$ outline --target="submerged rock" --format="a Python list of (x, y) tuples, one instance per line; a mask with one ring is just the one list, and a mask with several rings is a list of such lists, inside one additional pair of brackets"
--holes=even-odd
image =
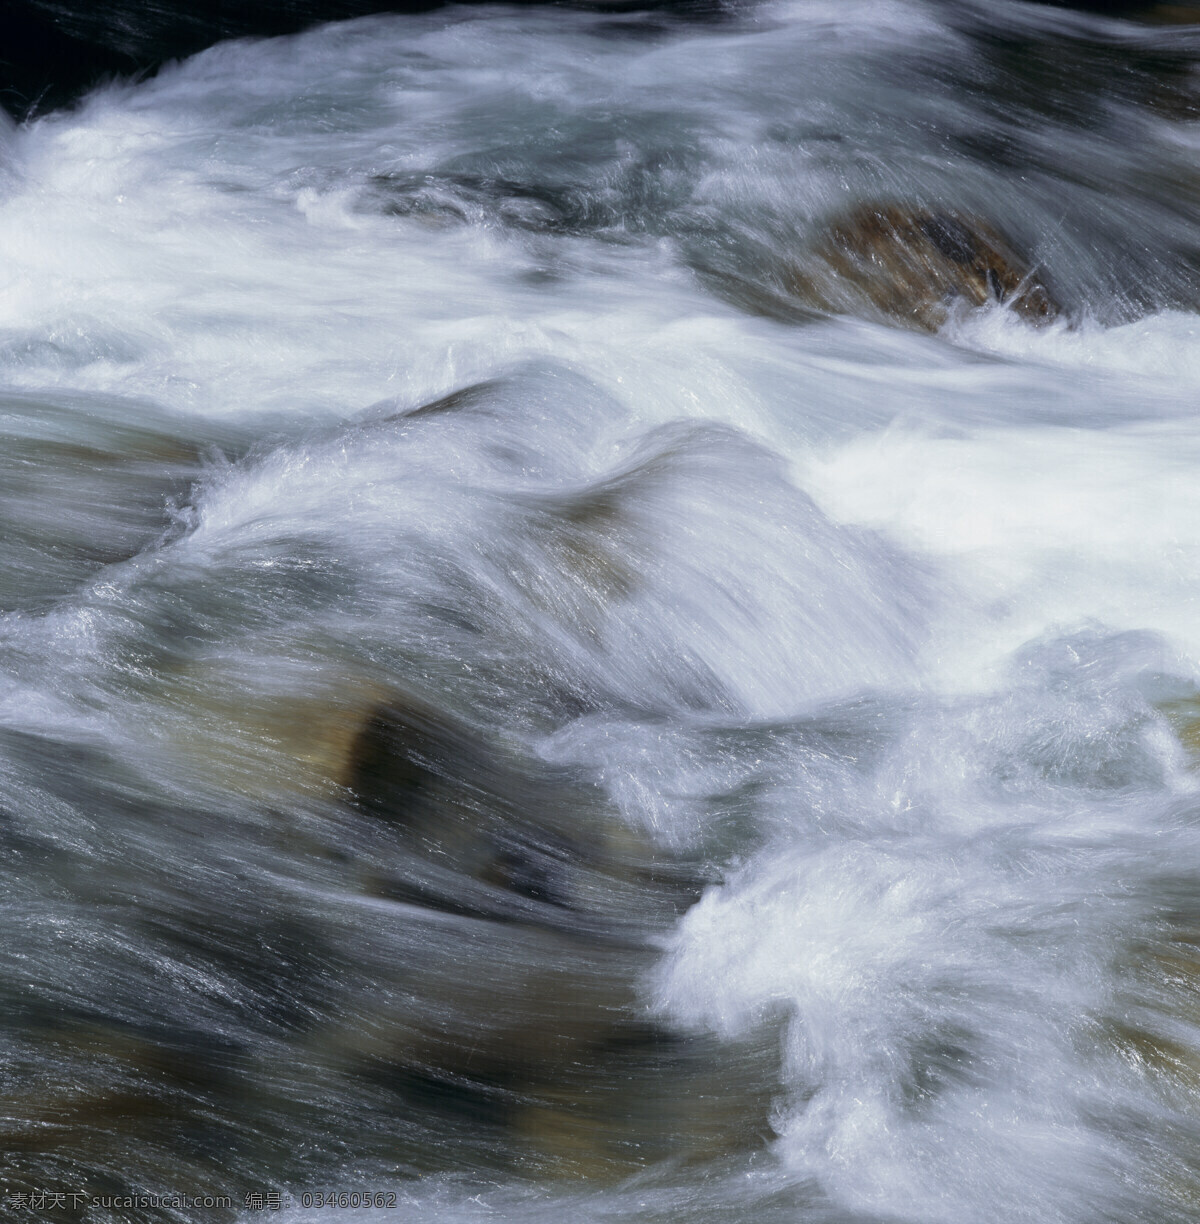
[[(760, 1142), (768, 1114), (774, 1046), (721, 1053), (709, 1038), (673, 1033), (649, 1020), (639, 997), (639, 982), (659, 958), (657, 938), (697, 898), (705, 880), (701, 864), (657, 849), (610, 810), (604, 794), (586, 775), (543, 765), (516, 748), (417, 698), (396, 693), (367, 719), (351, 753), (347, 777), (356, 808), (379, 825), (389, 864), (366, 883), (374, 897), (397, 904), (391, 915), (380, 909), (380, 932), (403, 929), (410, 948), (400, 964), (381, 942), (379, 966), (367, 988), (345, 1001), (338, 1018), (311, 1038), (315, 1058), (330, 1058), (362, 1082), (393, 1092), (406, 1111), (418, 1107), (450, 1129), (483, 1130), (533, 1166), (570, 1175), (626, 1172), (647, 1160), (678, 1159)], [(696, 1095), (721, 1103), (713, 1109), (696, 1103)]]
[[(219, 821), (131, 804), (132, 776), (115, 779), (112, 824), (163, 850), (162, 861), (122, 854), (104, 868), (58, 851), (53, 883), (123, 956), (65, 1012), (52, 982), (43, 1003), (7, 1007), (3, 1036), (20, 1047), (17, 1088), (0, 1086), (0, 1140), (18, 1156), (9, 1188), (30, 1192), (59, 1176), (95, 1195), (128, 1192), (133, 1187), (241, 1194), (260, 1182), (263, 1167), (294, 1184), (324, 1182), (348, 1134), (356, 1160), (415, 1170), (500, 1163), (570, 1176), (623, 1175), (648, 1162), (721, 1155), (763, 1142), (775, 1077), (777, 1040), (723, 1046), (711, 1037), (674, 1032), (648, 1014), (640, 985), (661, 954), (659, 938), (706, 882), (700, 864), (660, 850), (622, 821), (587, 772), (546, 766), (524, 747), (435, 698), (393, 686), (386, 696), (367, 686), (357, 704), (343, 694), (325, 726), (315, 703), (271, 727), (290, 742), (307, 788), (325, 774), (331, 788), (322, 803), (297, 791), (291, 808), (281, 798), (249, 850), (236, 807)], [(316, 1166), (287, 1147), (295, 1133), (318, 1134)], [(75, 776), (105, 764), (83, 754), (62, 784), (64, 804)], [(197, 888), (189, 854), (198, 854), (207, 880)]]
[[(134, 401), (92, 402), (85, 413), (68, 397), (10, 392), (0, 398), (0, 611), (43, 611), (96, 573), (102, 566), (129, 558), (155, 542), (172, 526), (174, 505), (202, 475), (207, 441), (193, 425)], [(239, 444), (235, 431), (223, 429), (211, 440), (234, 448)]]
[(545, 765), (414, 696), (395, 693), (365, 716), (348, 753), (343, 778), (356, 809), (378, 822), (395, 842), (391, 873), (374, 881), (377, 894), (446, 913), (556, 930), (611, 946), (641, 946), (647, 933), (670, 921), (697, 898), (705, 881), (700, 865), (680, 855), (670, 859), (614, 814), (600, 788), (588, 776)]
[(791, 270), (788, 288), (807, 305), (830, 313), (859, 315), (933, 331), (944, 324), (957, 303), (979, 308), (990, 303), (1002, 304), (1034, 324), (1057, 316), (1060, 309), (1034, 270), (995, 229), (981, 220), (950, 210), (909, 210), (893, 204), (863, 206), (833, 224), (809, 250), (803, 264)]

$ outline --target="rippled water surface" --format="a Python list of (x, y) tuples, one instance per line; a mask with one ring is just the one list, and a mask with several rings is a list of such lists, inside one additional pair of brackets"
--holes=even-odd
[[(15, 1219), (21, 1193), (230, 1195), (233, 1209), (92, 1206), (90, 1220), (260, 1219), (246, 1195), (280, 1194), (284, 1220), (791, 1222), (802, 1224), (1172, 1224), (1200, 1218), (1200, 266), (1200, 27), (1128, 23), (1024, 4), (787, 0), (705, 17), (488, 7), (327, 25), (292, 38), (226, 44), (0, 134), (0, 1178)], [(960, 220), (999, 235), (1055, 309), (1030, 321), (1017, 299), (939, 302), (933, 330), (845, 280), (823, 242), (863, 206), (921, 218), (917, 241), (953, 248)], [(332, 1192), (385, 1196), (372, 1211), (308, 1206)]]

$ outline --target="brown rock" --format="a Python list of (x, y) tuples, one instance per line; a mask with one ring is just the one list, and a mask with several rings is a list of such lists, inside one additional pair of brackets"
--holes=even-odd
[(791, 274), (789, 288), (805, 302), (830, 313), (857, 315), (925, 330), (935, 330), (945, 322), (957, 303), (976, 308), (995, 301), (1004, 304), (1032, 323), (1043, 323), (1060, 313), (1048, 290), (1032, 269), (1001, 235), (983, 221), (948, 210), (909, 210), (897, 205), (866, 205), (834, 223), (809, 251), (806, 261)]

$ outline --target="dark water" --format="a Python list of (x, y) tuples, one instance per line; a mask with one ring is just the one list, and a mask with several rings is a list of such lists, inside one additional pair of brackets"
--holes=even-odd
[[(278, 1219), (569, 1220), (1168, 1224), (1200, 1215), (1200, 793), (1197, 789), (1200, 301), (1200, 27), (1146, 24), (1031, 5), (790, 0), (695, 23), (668, 14), (489, 9), (364, 19), (275, 40), (233, 42), (0, 134), (0, 1181), (8, 1219), (260, 1219), (247, 1195), (279, 1195)], [(986, 288), (953, 302), (908, 280), (927, 256)], [(20, 1199), (46, 1192), (89, 1196), (87, 1217)], [(310, 1206), (329, 1193), (370, 1194), (372, 1206)], [(229, 1210), (179, 1203), (183, 1196), (230, 1196)], [(104, 1206), (132, 1195), (171, 1195), (171, 1204)], [(853, 248), (865, 215), (884, 246)]]

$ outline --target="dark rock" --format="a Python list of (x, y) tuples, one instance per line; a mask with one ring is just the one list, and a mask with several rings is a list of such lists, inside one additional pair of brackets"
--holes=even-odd
[(343, 781), (359, 807), (393, 833), (402, 850), (393, 874), (375, 881), (373, 892), (435, 911), (548, 928), (605, 944), (638, 944), (648, 931), (688, 906), (697, 896), (702, 882), (686, 863), (663, 864), (651, 844), (617, 819), (589, 779), (526, 760), (459, 721), (411, 697), (396, 695), (366, 714), (348, 755)]

